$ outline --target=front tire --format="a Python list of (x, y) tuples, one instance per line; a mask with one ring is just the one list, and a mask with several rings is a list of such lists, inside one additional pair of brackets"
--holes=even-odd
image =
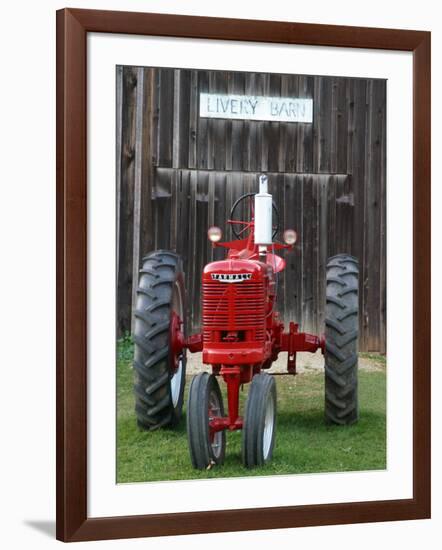
[(170, 344), (170, 329), (173, 312), (184, 320), (184, 278), (181, 259), (176, 253), (160, 250), (151, 253), (144, 257), (139, 279), (134, 316), (134, 364), (135, 381), (134, 388), (137, 425), (143, 429), (152, 430), (164, 427), (173, 427), (179, 422), (182, 411), (185, 380), (186, 358), (184, 351), (178, 358), (173, 356)]
[(193, 377), (189, 391), (187, 411), (187, 435), (191, 461), (194, 468), (203, 470), (215, 465), (220, 465), (224, 462), (226, 442), (226, 435), (224, 430), (211, 433), (209, 426), (209, 421), (211, 416), (224, 417), (224, 407), (220, 388), (216, 377), (207, 373), (201, 373)]
[(274, 378), (270, 375), (266, 373), (261, 373), (254, 376), (252, 380), (246, 404), (242, 437), (242, 456), (244, 465), (248, 468), (265, 465), (271, 459), (275, 442), (276, 422), (276, 386)]
[(326, 313), (325, 342), (325, 412), (326, 420), (335, 424), (346, 425), (355, 423), (358, 419), (358, 332), (359, 328), (358, 315), (358, 263), (355, 257), (344, 254), (340, 254), (329, 259), (327, 267)]

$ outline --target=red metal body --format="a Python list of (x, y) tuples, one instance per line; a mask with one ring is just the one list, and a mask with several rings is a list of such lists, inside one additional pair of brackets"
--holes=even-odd
[(172, 350), (176, 353), (186, 347), (191, 352), (202, 351), (203, 362), (211, 365), (214, 374), (222, 376), (227, 385), (228, 417), (211, 417), (209, 426), (212, 434), (223, 429), (235, 430), (242, 428), (243, 421), (239, 413), (239, 392), (242, 384), (250, 382), (254, 374), (271, 367), (280, 352), (288, 352), (287, 374), (296, 375), (296, 352), (314, 352), (325, 347), (323, 338), (298, 331), (298, 325), (291, 322), (286, 333), (276, 310), (277, 274), (285, 268), (285, 260), (274, 252), (292, 246), (277, 243), (262, 248), (253, 243), (253, 222), (242, 222), (250, 231), (249, 238), (213, 244), (228, 249), (227, 259), (206, 264), (202, 277), (202, 333), (185, 339), (179, 329), (180, 323), (175, 320), (172, 338)]

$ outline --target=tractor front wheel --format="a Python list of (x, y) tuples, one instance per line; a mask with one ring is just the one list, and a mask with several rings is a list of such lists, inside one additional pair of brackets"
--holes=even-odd
[(225, 430), (211, 431), (209, 423), (212, 417), (224, 417), (224, 407), (220, 388), (216, 377), (207, 373), (201, 373), (193, 377), (189, 391), (187, 411), (187, 435), (190, 454), (193, 467), (197, 469), (207, 469), (215, 465), (219, 465), (224, 462), (226, 442)]
[(356, 422), (358, 418), (358, 276), (358, 263), (355, 257), (345, 254), (340, 254), (329, 259), (327, 266), (325, 347), (325, 412), (326, 420), (335, 424), (346, 425)]
[(246, 404), (242, 437), (242, 452), (243, 462), (246, 467), (251, 468), (264, 465), (271, 459), (274, 447), (276, 426), (276, 386), (274, 378), (270, 375), (266, 373), (261, 373), (254, 376), (252, 380)]

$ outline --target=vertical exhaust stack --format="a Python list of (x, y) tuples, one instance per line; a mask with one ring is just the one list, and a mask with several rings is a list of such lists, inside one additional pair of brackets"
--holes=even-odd
[(272, 244), (272, 197), (268, 192), (268, 177), (264, 174), (259, 176), (259, 193), (256, 194), (254, 198), (254, 240), (256, 245), (265, 247)]

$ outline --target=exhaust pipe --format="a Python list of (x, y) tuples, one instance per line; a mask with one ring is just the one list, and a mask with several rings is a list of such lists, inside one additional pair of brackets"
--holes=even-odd
[(272, 244), (272, 197), (268, 192), (268, 177), (263, 174), (259, 176), (259, 193), (256, 194), (254, 198), (254, 240), (256, 245), (265, 247)]

